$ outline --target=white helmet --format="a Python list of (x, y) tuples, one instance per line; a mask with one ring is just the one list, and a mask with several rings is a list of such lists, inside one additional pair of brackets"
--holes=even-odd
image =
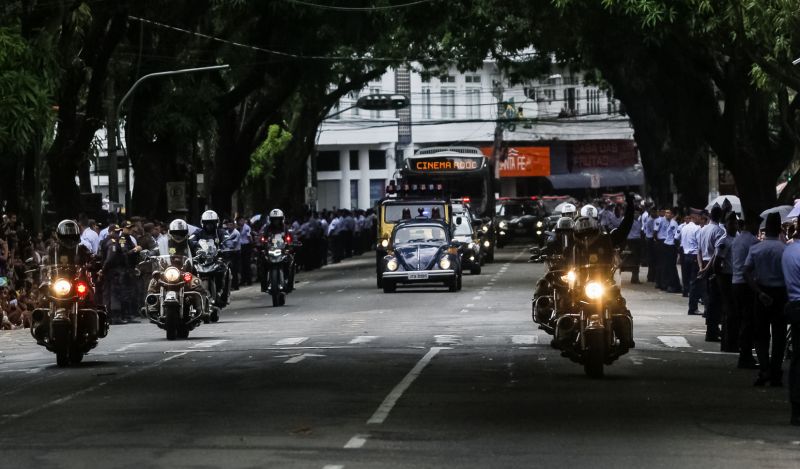
[(284, 218), (284, 214), (282, 210), (276, 208), (270, 211), (269, 216), (271, 218)]
[(217, 229), (219, 222), (219, 218), (216, 212), (212, 210), (206, 210), (201, 216), (201, 225), (205, 231), (209, 232), (213, 232)]
[(184, 242), (187, 238), (189, 233), (189, 229), (188, 225), (184, 220), (180, 219), (175, 219), (169, 224), (168, 231), (168, 236), (174, 241), (178, 243)]
[(284, 230), (284, 212), (281, 210), (276, 208), (269, 212), (269, 226), (276, 230)]
[(574, 229), (574, 222), (572, 218), (568, 217), (561, 217), (557, 222), (555, 228), (556, 231), (570, 231)]
[(590, 204), (587, 204), (581, 208), (580, 215), (582, 217), (587, 217), (596, 219), (598, 217), (598, 213), (597, 208)]
[(576, 213), (577, 211), (576, 206), (570, 203), (566, 203), (562, 205), (561, 211), (561, 215), (567, 217), (573, 217)]

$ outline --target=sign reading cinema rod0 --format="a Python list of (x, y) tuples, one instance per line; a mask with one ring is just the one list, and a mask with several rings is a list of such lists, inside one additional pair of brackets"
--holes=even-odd
[(415, 173), (456, 173), (466, 171), (474, 171), (482, 169), (485, 163), (484, 156), (421, 156), (409, 158), (407, 161), (408, 168)]

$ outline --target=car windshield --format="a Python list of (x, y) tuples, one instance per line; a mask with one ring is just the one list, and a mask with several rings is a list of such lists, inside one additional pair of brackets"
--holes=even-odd
[(411, 219), (420, 217), (438, 219), (443, 219), (445, 212), (444, 204), (428, 203), (422, 203), (420, 204), (408, 204), (388, 205), (384, 206), (384, 221), (387, 223), (395, 223), (404, 219)]
[(397, 230), (394, 237), (394, 244), (421, 243), (446, 243), (447, 241), (445, 230), (443, 228), (435, 226), (414, 226), (412, 227), (404, 227)]
[(497, 215), (501, 216), (512, 217), (527, 215), (539, 216), (541, 215), (539, 207), (529, 204), (514, 203), (512, 204), (503, 204), (497, 207)]
[[(463, 235), (472, 235), (473, 231), (472, 227), (470, 224), (470, 219), (466, 216), (460, 215), (453, 217), (453, 226), (455, 226), (455, 230), (454, 234), (458, 236)], [(461, 219), (461, 224), (456, 223), (460, 217)]]

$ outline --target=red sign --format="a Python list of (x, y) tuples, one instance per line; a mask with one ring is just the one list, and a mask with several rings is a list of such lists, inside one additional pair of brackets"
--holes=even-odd
[(621, 167), (626, 167), (635, 165), (638, 161), (637, 154), (634, 141), (628, 140), (588, 140), (586, 141), (576, 141), (571, 143), (572, 165), (572, 171), (588, 168)]
[[(507, 160), (503, 162), (498, 162), (500, 177), (525, 177), (550, 176), (550, 148), (549, 147), (509, 147)], [(491, 156), (492, 152), (492, 147), (484, 147), (480, 149), (486, 156)]]

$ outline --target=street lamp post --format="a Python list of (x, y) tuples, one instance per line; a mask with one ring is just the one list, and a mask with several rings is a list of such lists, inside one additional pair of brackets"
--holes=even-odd
[[(164, 76), (209, 71), (227, 69), (231, 67), (226, 64), (221, 65), (191, 68), (165, 71), (148, 74), (141, 77), (132, 85), (121, 99), (116, 108), (115, 119), (113, 123), (114, 130), (118, 130), (118, 123), (123, 105), (129, 97), (142, 82), (148, 79)], [(130, 184), (130, 178), (131, 164), (126, 157), (125, 186), (125, 202), (126, 216), (130, 216), (129, 210), (131, 201)], [(113, 148), (114, 155), (116, 155), (116, 141), (112, 142), (108, 141), (108, 148), (109, 156)], [(118, 136), (120, 132), (115, 132)]]

